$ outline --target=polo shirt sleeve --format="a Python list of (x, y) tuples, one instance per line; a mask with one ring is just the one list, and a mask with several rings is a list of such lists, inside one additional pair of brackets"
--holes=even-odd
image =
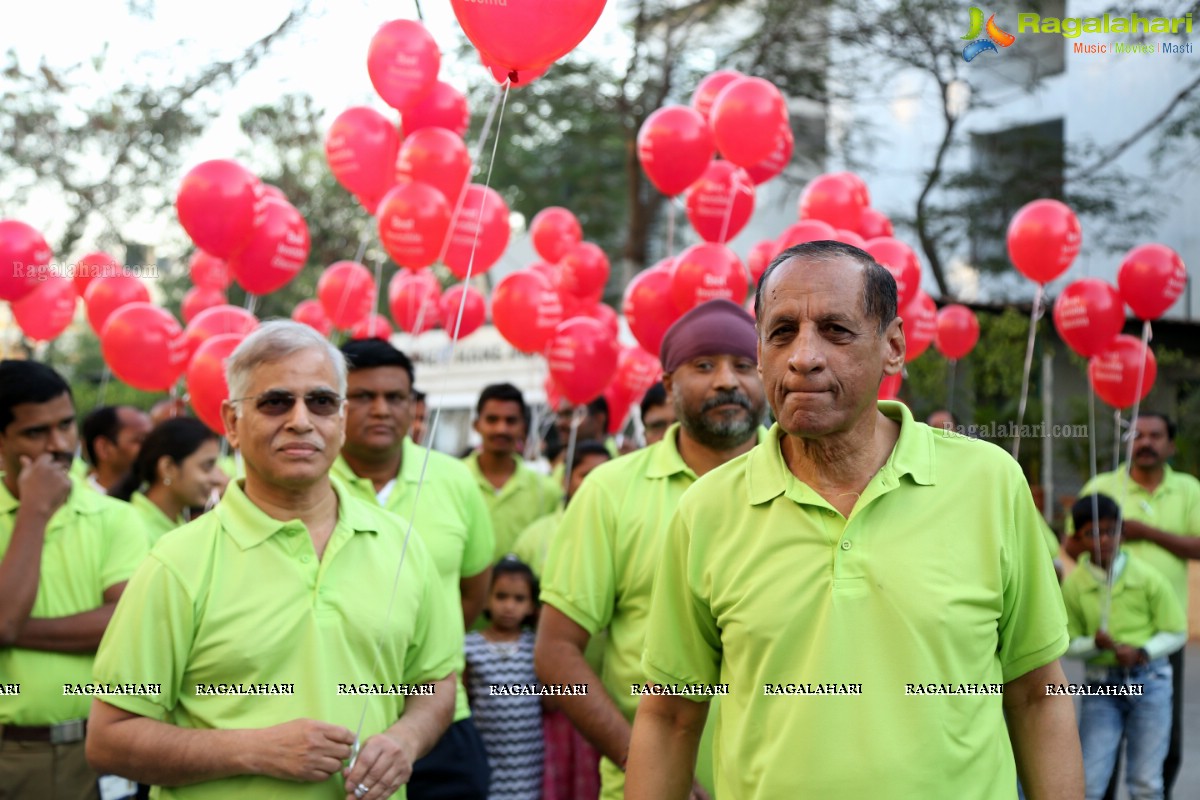
[(101, 524), (107, 543), (101, 568), (101, 586), (106, 589), (130, 579), (147, 555), (150, 548), (149, 536), (137, 510), (131, 505), (115, 501), (107, 504), (101, 515)]
[(603, 484), (589, 477), (581, 486), (568, 506), (561, 523), (558, 535), (554, 536), (548, 548), (542, 579), (540, 598), (542, 603), (553, 606), (593, 636), (610, 625), (615, 605), (617, 570), (615, 553), (616, 505)]
[[(702, 558), (694, 558), (689, 509), (681, 507), (674, 515), (670, 524), (656, 576), (647, 623), (647, 630), (642, 660), (643, 671), (650, 681), (661, 684), (715, 684), (719, 682), (721, 657), (720, 632), (708, 601), (695, 590), (702, 582), (695, 565), (703, 562)], [(684, 695), (699, 702), (708, 699), (701, 696)]]
[(95, 659), (93, 673), (97, 684), (160, 683), (160, 694), (156, 696), (108, 695), (101, 698), (104, 702), (128, 712), (163, 722), (177, 704), (189, 653), (193, 643), (195, 624), (194, 603), (180, 579), (155, 556), (149, 556), (138, 569), (124, 591), (102, 640)]
[(1065, 652), (1069, 642), (1065, 609), (1061, 590), (1041, 532), (1042, 519), (1037, 511), (1019, 468), (1014, 462), (1010, 467), (1014, 473), (1008, 482), (1012, 488), (1012, 522), (1002, 556), (1002, 609), (999, 624), (999, 658), (1004, 682), (1009, 682), (1055, 660)]
[(419, 536), (414, 535), (408, 544), (414, 573), (421, 581), (420, 607), (417, 613), (411, 642), (405, 654), (404, 672), (405, 682), (413, 684), (432, 682), (444, 678), (456, 669), (462, 653), (462, 618), (457, 596), (441, 590), (436, 567)]
[(1067, 628), (1069, 639), (1074, 639), (1078, 637), (1088, 635), (1086, 627), (1086, 619), (1084, 615), (1081, 601), (1082, 593), (1078, 580), (1073, 580), (1074, 572), (1062, 583), (1062, 593), (1067, 621)]
[(462, 557), (460, 576), (464, 578), (475, 576), (482, 572), (491, 564), (495, 542), (494, 528), (485, 502), (465, 467), (462, 471), (464, 476), (459, 485), (459, 510), (466, 526), (467, 535)]

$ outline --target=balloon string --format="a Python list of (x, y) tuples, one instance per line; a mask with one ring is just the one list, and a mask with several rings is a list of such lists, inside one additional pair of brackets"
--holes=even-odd
[(954, 405), (956, 386), (956, 374), (958, 359), (950, 359), (949, 364), (947, 409), (953, 416), (954, 412)]
[(424, 19), (420, 3), (420, 0), (414, 0), (414, 2), (418, 19), (423, 23)]
[[(254, 315), (258, 299), (257, 295), (248, 292), (246, 298), (244, 305), (245, 310), (249, 313)], [(227, 328), (229, 323), (227, 319), (226, 322)]]
[(112, 373), (108, 365), (105, 364), (102, 374), (100, 385), (94, 408), (98, 408), (104, 406), (108, 387)]
[(1030, 315), (1030, 325), (1023, 367), (1022, 387), (1019, 402), (1017, 420), (1012, 453), (1014, 459), (1018, 458), (1021, 441), (1021, 435), (1027, 403), (1038, 321), (1043, 313), (1044, 285), (1038, 284)]
[(379, 316), (377, 312), (380, 293), (379, 288), (381, 284), (384, 258), (382, 252), (376, 256), (375, 263), (374, 278), (376, 290), (376, 296), (372, 305), (372, 310), (368, 317), (368, 338), (375, 338), (377, 322)]
[(566, 489), (569, 484), (571, 474), (573, 470), (578, 428), (586, 417), (588, 413), (588, 407), (583, 403), (574, 408), (572, 415), (564, 465), (563, 490), (565, 495)]
[[(401, 574), (413, 528), (413, 522), (421, 497), (428, 466), (441, 416), (442, 407), (439, 402), (434, 410), (427, 437), (428, 447), (424, 448), (424, 454), (405, 533), (398, 565), (395, 572), (380, 637), (375, 648), (374, 664), (369, 675), (376, 675), (381, 663), (384, 641), (394, 609)], [(449, 355), (448, 362), (452, 362), (466, 299), (464, 290), (460, 303)], [(504, 107), (511, 81), (507, 81), (502, 85), (503, 98), (496, 126), (496, 144), (499, 140)], [(368, 708), (369, 698), (365, 698), (356, 731), (356, 743), (360, 742)], [(485, 185), (489, 187), (496, 150), (494, 144)], [(444, 396), (451, 372), (447, 370), (443, 373), (440, 395)], [(473, 245), (464, 282), (469, 281), (474, 258), (475, 249)], [(491, 123), (490, 116), (480, 141), (486, 138)], [(475, 241), (478, 241), (478, 226)]]
[[(1093, 482), (1097, 474), (1097, 451), (1095, 439), (1096, 432), (1096, 405), (1094, 388), (1089, 379), (1088, 384), (1089, 402), (1089, 482)], [(1099, 524), (1099, 494), (1093, 490), (1091, 498), (1093, 534), (1097, 532)], [(1092, 555), (1093, 563), (1098, 566), (1100, 561), (1099, 536), (1093, 535), (1094, 549)]]
[(667, 238), (666, 257), (674, 257), (674, 246), (676, 219), (676, 208), (674, 203), (668, 202), (667, 207), (668, 211), (667, 226)]
[[(362, 234), (354, 259), (354, 263), (361, 264), (364, 255), (371, 235), (371, 231), (374, 226), (369, 224)], [(346, 282), (340, 295), (336, 312), (334, 318), (340, 318), (345, 309), (349, 294), (350, 283)], [(372, 310), (377, 306), (378, 294), (378, 280), (377, 278), (375, 289), (376, 295), (371, 304)], [(371, 222), (375, 222), (375, 217), (371, 216)], [(331, 331), (331, 339), (333, 338)]]
[(731, 188), (727, 203), (720, 233), (719, 243), (726, 245), (728, 230), (731, 223), (731, 219), (737, 195), (741, 189), (741, 182), (739, 173), (736, 168), (732, 175)]
[(1114, 440), (1112, 468), (1115, 472), (1120, 466), (1120, 449), (1122, 433), (1121, 431), (1123, 423), (1119, 409), (1114, 411)]

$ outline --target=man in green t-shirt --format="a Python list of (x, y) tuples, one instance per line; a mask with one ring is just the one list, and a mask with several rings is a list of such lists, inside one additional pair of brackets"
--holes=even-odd
[[(633, 719), (640, 699), (634, 688), (647, 680), (640, 664), (651, 592), (669, 521), (681, 496), (700, 476), (756, 446), (765, 409), (762, 385), (756, 370), (754, 323), (739, 305), (721, 299), (704, 303), (682, 317), (665, 334), (661, 351), (665, 386), (672, 399), (678, 421), (659, 443), (598, 466), (579, 487), (549, 548), (542, 576), (542, 610), (534, 658), (539, 677), (546, 684), (589, 684), (587, 696), (562, 698), (558, 704), (604, 757), (601, 766), (602, 798), (620, 799)], [(599, 677), (583, 656), (591, 638), (607, 628), (608, 634)], [(695, 774), (701, 785), (708, 783), (707, 747)]]
[(128, 579), (143, 558), (149, 545), (135, 512), (129, 505), (102, 496), (68, 475), (77, 443), (75, 411), (69, 386), (53, 369), (32, 361), (0, 361), (0, 588), (0, 796), (96, 798), (98, 776), (86, 763), (83, 740), (90, 693), (75, 688), (92, 681), (94, 654)]
[(221, 409), (230, 442), (242, 452), (246, 479), (232, 482), (214, 510), (163, 537), (133, 577), (97, 655), (87, 749), (92, 765), (155, 786), (152, 797), (191, 800), (282, 796), (315, 800), (402, 798), (413, 765), (441, 736), (453, 716), (459, 613), (441, 589), (434, 562), (418, 534), (405, 541), (406, 522), (375, 505), (358, 500), (328, 474), (344, 438), (346, 369), (342, 354), (308, 326), (290, 321), (267, 322), (246, 337), (225, 363), (230, 396)]
[[(417, 446), (407, 434), (413, 423), (413, 365), (406, 355), (382, 339), (353, 340), (342, 347), (348, 365), (346, 441), (332, 471), (357, 497), (385, 508), (415, 525), (435, 562), (443, 589), (452, 604), (461, 606), (463, 628), (455, 628), (458, 635), (473, 624), (485, 605), (494, 545), (491, 523), (486, 507), (466, 466), (455, 458)], [(464, 686), (458, 681), (454, 722), (429, 754), (416, 763), (408, 788), (409, 800), (421, 800), (427, 796), (486, 800), (489, 770), (484, 744), (473, 722)], [(461, 643), (455, 670), (461, 674), (464, 666)]]
[(894, 278), (867, 253), (844, 243), (822, 240), (788, 248), (773, 261), (760, 281), (756, 298), (759, 371), (777, 423), (760, 446), (701, 477), (681, 499), (663, 546), (650, 607), (642, 666), (654, 692), (642, 698), (633, 731), (626, 796), (631, 800), (682, 800), (709, 704), (689, 686), (722, 686), (713, 747), (717, 796), (752, 800), (803, 797), (1008, 800), (1019, 777), (1029, 798), (1082, 797), (1082, 758), (1070, 697), (1050, 695), (1045, 686), (1065, 682), (1058, 660), (1068, 645), (1065, 614), (1056, 578), (1037, 525), (1037, 513), (1020, 467), (998, 447), (915, 422), (903, 404), (876, 401), (882, 379), (903, 369), (905, 347)]

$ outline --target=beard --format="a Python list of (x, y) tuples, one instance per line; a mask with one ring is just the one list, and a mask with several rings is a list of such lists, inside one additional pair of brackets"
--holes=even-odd
[[(674, 398), (677, 417), (681, 426), (691, 438), (707, 448), (718, 451), (730, 450), (739, 446), (754, 437), (763, 415), (763, 406), (756, 407), (747, 395), (737, 390), (720, 393), (704, 402), (698, 410), (686, 408), (678, 395)], [(714, 416), (708, 413), (717, 407), (730, 404), (739, 406), (746, 412)]]

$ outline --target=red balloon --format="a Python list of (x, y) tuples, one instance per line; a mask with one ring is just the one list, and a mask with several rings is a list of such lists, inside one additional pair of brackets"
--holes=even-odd
[(360, 263), (348, 261), (339, 261), (331, 265), (322, 273), (317, 286), (317, 296), (327, 317), (337, 329), (349, 330), (376, 307), (376, 286), (371, 272)]
[[(449, 242), (443, 260), (449, 269), (458, 279), (466, 280), (469, 265), (473, 276), (483, 274), (499, 260), (508, 246), (510, 235), (509, 208), (499, 193), (489, 187), (471, 183), (467, 189), (462, 205), (452, 223)], [(472, 251), (475, 259), (472, 264)]]
[(888, 217), (873, 207), (864, 207), (861, 213), (861, 220), (857, 231), (864, 240), (883, 237), (894, 237), (894, 231), (892, 223)]
[(527, 353), (541, 352), (562, 320), (562, 306), (558, 293), (544, 276), (530, 270), (518, 270), (504, 277), (493, 290), (492, 303), (492, 315), (493, 323), (502, 336), (519, 351)]
[(16, 322), (26, 336), (37, 341), (52, 341), (70, 325), (74, 318), (78, 296), (73, 281), (53, 275), (38, 285), (34, 290), (20, 299), (11, 303), (11, 309)]
[(571, 249), (582, 241), (582, 229), (578, 220), (572, 212), (562, 207), (547, 207), (536, 214), (530, 225), (529, 231), (536, 253), (551, 263), (557, 263)]
[(835, 233), (837, 241), (857, 247), (864, 250), (866, 249), (866, 240), (853, 231), (842, 229), (837, 229)]
[(684, 106), (667, 106), (652, 112), (643, 123), (637, 138), (637, 152), (639, 161), (648, 178), (660, 192), (668, 196), (678, 195), (706, 173), (714, 153), (715, 146), (712, 135), (703, 116), (694, 109)]
[(27, 224), (14, 220), (0, 220), (0, 300), (16, 301), (34, 291), (37, 287), (53, 256), (49, 247), (40, 233)]
[[(1150, 393), (1157, 376), (1157, 363), (1152, 351), (1143, 345), (1141, 339), (1120, 333), (1111, 340), (1107, 346), (1089, 359), (1088, 374), (1090, 382), (1096, 393), (1103, 401), (1117, 409), (1125, 409), (1144, 399)], [(1141, 371), (1141, 392), (1138, 396), (1139, 371)]]
[(402, 116), (402, 127), (405, 137), (426, 127), (436, 127), (448, 130), (461, 137), (465, 135), (469, 126), (469, 112), (466, 98), (452, 86), (442, 81), (436, 81), (428, 94), (418, 103)]
[(610, 306), (601, 302), (597, 302), (584, 309), (582, 313), (575, 315), (593, 319), (603, 324), (615, 339), (619, 336), (620, 329), (619, 318), (615, 310)]
[(721, 244), (702, 243), (687, 248), (676, 258), (672, 273), (671, 286), (671, 295), (679, 311), (685, 313), (701, 303), (716, 299), (726, 299), (740, 305), (745, 299), (748, 291), (748, 275), (745, 267), (733, 252)]
[(603, 323), (591, 318), (575, 317), (559, 324), (545, 349), (550, 374), (568, 401), (574, 406), (587, 403), (601, 395), (615, 373), (619, 354), (617, 342)]
[(438, 259), (449, 229), (451, 209), (439, 191), (425, 183), (414, 182), (397, 186), (384, 197), (378, 208), (378, 230), (384, 249), (397, 264), (414, 269), (430, 266)]
[(95, 332), (100, 333), (112, 313), (123, 306), (135, 302), (149, 303), (150, 295), (144, 283), (132, 274), (126, 273), (93, 280), (85, 293), (84, 297), (89, 323)]
[(189, 361), (202, 343), (215, 336), (227, 334), (237, 334), (244, 337), (257, 328), (259, 321), (253, 314), (246, 309), (230, 305), (222, 305), (202, 310), (188, 323), (184, 331), (182, 344)]
[(602, 393), (609, 410), (608, 423), (606, 432), (610, 435), (615, 435), (623, 428), (629, 416), (630, 411), (634, 403), (630, 396), (619, 386), (614, 378), (613, 382), (608, 385)]
[(421, 23), (413, 20), (400, 19), (383, 24), (372, 38), (368, 52), (367, 65), (371, 82), (379, 96), (390, 106), (402, 112), (410, 110), (433, 89), (440, 67), (441, 54), (434, 39)]
[(371, 312), (353, 326), (350, 330), (350, 338), (354, 340), (377, 339), (390, 340), (394, 333), (392, 326), (384, 316)]
[(290, 202), (271, 196), (265, 202), (263, 215), (248, 244), (227, 262), (229, 269), (241, 287), (250, 294), (265, 295), (278, 290), (288, 283), (303, 269), (310, 252), (310, 236), (306, 220)]
[[(442, 296), (439, 304), (442, 326), (454, 340), (460, 340), (468, 336), (480, 328), (486, 320), (486, 302), (482, 293), (470, 285), (464, 284), (457, 284), (448, 288)], [(459, 319), (460, 304), (462, 309), (461, 323)], [(465, 304), (462, 298), (465, 294)]]
[(1042, 284), (1052, 281), (1068, 269), (1078, 253), (1081, 245), (1081, 227), (1076, 215), (1068, 206), (1056, 200), (1040, 199), (1026, 204), (1015, 214), (1008, 227), (1007, 238), (1009, 256), (1016, 269), (1032, 280)]
[(467, 36), (480, 52), (485, 61), (507, 71), (535, 70), (549, 65), (576, 47), (594, 26), (605, 4), (605, 0), (507, 0), (504, 4), (480, 3), (475, 0), (450, 0), (455, 15)]
[(590, 242), (581, 242), (566, 253), (561, 261), (560, 284), (560, 292), (579, 298), (588, 298), (602, 293), (610, 275), (610, 266), (609, 259), (600, 247)]
[(918, 289), (915, 296), (906, 306), (902, 307), (900, 313), (906, 345), (905, 362), (909, 363), (924, 353), (934, 341), (938, 328), (938, 312), (933, 300), (924, 292)]
[(527, 270), (535, 272), (541, 275), (557, 290), (560, 282), (561, 270), (560, 265), (543, 260), (539, 260), (530, 266)]
[[(169, 312), (147, 302), (132, 302), (118, 309), (108, 318), (100, 335), (102, 353), (105, 361), (117, 378), (136, 389), (144, 391), (167, 391), (183, 373), (187, 365), (188, 352), (184, 345), (181, 326)], [(88, 290), (93, 293), (105, 281), (96, 281)]]
[(776, 136), (781, 123), (787, 122), (787, 106), (782, 94), (770, 81), (755, 77), (747, 77), (731, 82), (722, 90), (713, 103), (710, 119), (717, 148), (724, 158), (740, 166), (752, 166), (771, 156), (776, 146)]
[(884, 376), (881, 382), (877, 398), (881, 401), (887, 401), (896, 400), (902, 383), (902, 374), (898, 373), (890, 376)]
[(189, 274), (194, 287), (215, 289), (223, 291), (228, 288), (232, 281), (232, 276), (227, 262), (201, 250), (197, 249), (193, 254), (189, 262)]
[(199, 313), (207, 309), (228, 304), (227, 297), (223, 290), (204, 287), (194, 286), (185, 293), (181, 303), (181, 312), (185, 326), (189, 324)]
[(817, 220), (803, 220), (789, 226), (780, 237), (777, 244), (778, 253), (795, 245), (814, 241), (831, 240), (836, 240), (837, 234), (834, 228), (827, 223)]
[(522, 87), (534, 81), (544, 75), (550, 69), (550, 64), (533, 70), (508, 70), (490, 61), (486, 55), (480, 53), (480, 61), (488, 70), (496, 82), (501, 85), (508, 83), (514, 88)]
[(1118, 272), (1118, 284), (1121, 295), (1140, 320), (1155, 320), (1162, 316), (1174, 303), (1183, 292), (1187, 281), (1186, 268), (1180, 256), (1166, 245), (1151, 243), (1137, 246), (1128, 252), (1122, 262)]
[(710, 122), (712, 105), (721, 91), (731, 83), (745, 77), (742, 73), (732, 70), (717, 70), (707, 75), (699, 82), (691, 100), (691, 106), (700, 113), (706, 122)]
[(758, 163), (745, 168), (748, 175), (755, 185), (760, 185), (781, 174), (790, 162), (794, 151), (794, 139), (790, 126), (785, 124), (780, 127), (776, 135), (775, 144), (771, 154)]
[(693, 227), (706, 242), (727, 243), (743, 229), (753, 213), (755, 202), (754, 186), (745, 170), (727, 161), (714, 160), (709, 166), (702, 177), (689, 189), (686, 202), (687, 215)]
[(434, 328), (441, 320), (439, 304), (441, 297), (441, 287), (436, 277), (428, 270), (417, 272), (402, 271), (395, 274), (389, 283), (388, 294), (391, 317), (402, 330), (414, 334), (418, 334)]
[(467, 183), (471, 168), (471, 160), (465, 144), (460, 136), (444, 128), (428, 127), (417, 131), (404, 140), (400, 147), (396, 167), (396, 184), (401, 185), (417, 182), (427, 184), (440, 192), (451, 211), (455, 208)]
[(616, 372), (612, 383), (633, 403), (640, 402), (646, 391), (663, 377), (663, 368), (658, 358), (639, 347), (621, 347)]
[(225, 431), (221, 415), (221, 405), (230, 397), (225, 375), (225, 362), (245, 337), (245, 333), (227, 333), (213, 336), (199, 345), (189, 362), (186, 371), (186, 382), (189, 401), (198, 418), (216, 433), (224, 435)]
[(955, 303), (944, 307), (937, 312), (935, 346), (947, 359), (956, 360), (967, 355), (974, 347), (978, 341), (980, 330), (978, 321), (974, 313), (967, 307)]
[(671, 291), (673, 259), (668, 259), (658, 265), (637, 274), (630, 282), (625, 291), (622, 309), (631, 332), (642, 348), (651, 353), (659, 353), (662, 339), (667, 329), (682, 315), (674, 303)]
[(73, 267), (73, 281), (77, 296), (82, 297), (91, 281), (98, 277), (109, 277), (120, 274), (124, 271), (124, 267), (114, 258), (106, 253), (97, 251), (88, 254), (79, 259)]
[(834, 173), (819, 175), (807, 184), (799, 200), (798, 213), (800, 219), (815, 219), (824, 221), (838, 229), (859, 230), (862, 224), (863, 210), (869, 206), (869, 197), (861, 180), (849, 173)]
[(360, 199), (372, 214), (381, 199), (395, 184), (395, 167), (400, 141), (397, 125), (372, 108), (359, 106), (344, 110), (334, 121), (325, 139), (325, 153), (330, 169), (338, 183)]
[(916, 254), (908, 245), (895, 239), (883, 237), (866, 242), (865, 250), (879, 263), (891, 273), (897, 284), (898, 308), (904, 308), (912, 299), (920, 287), (920, 263)]
[(1116, 289), (1103, 280), (1095, 278), (1085, 278), (1076, 281), (1067, 286), (1054, 303), (1053, 314), (1054, 325), (1063, 341), (1080, 356), (1089, 358), (1105, 348), (1121, 331), (1125, 323), (1124, 304)]
[(753, 246), (747, 258), (747, 264), (752, 284), (757, 285), (766, 269), (779, 251), (777, 243), (772, 240), (763, 240)]
[(319, 301), (314, 299), (306, 299), (298, 302), (291, 315), (292, 320), (308, 325), (318, 331), (322, 336), (329, 337), (333, 330), (333, 324), (329, 319)]
[(176, 198), (176, 208), (179, 221), (197, 247), (219, 258), (227, 259), (239, 252), (250, 240), (254, 232), (256, 217), (264, 191), (261, 181), (242, 166), (230, 160), (209, 160), (194, 167), (184, 176)]

